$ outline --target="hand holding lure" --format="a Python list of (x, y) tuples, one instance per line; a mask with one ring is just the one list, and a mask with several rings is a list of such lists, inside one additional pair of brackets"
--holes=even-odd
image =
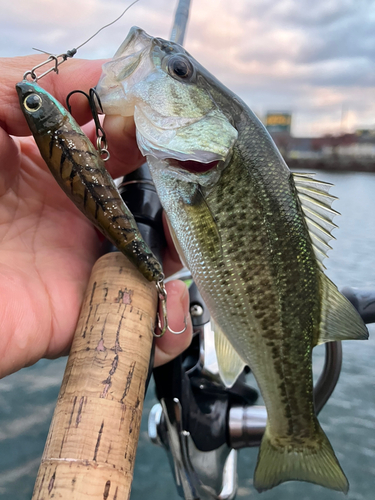
[[(143, 239), (131, 213), (124, 203), (116, 186), (104, 166), (104, 162), (109, 158), (105, 138), (97, 116), (93, 113), (97, 131), (97, 151), (72, 117), (54, 97), (36, 84), (38, 80), (53, 71), (57, 73), (59, 65), (75, 55), (77, 50), (98, 34), (102, 30), (119, 20), (131, 6), (135, 4), (136, 0), (115, 20), (101, 28), (87, 40), (75, 48), (57, 56), (50, 54), (48, 59), (24, 73), (23, 81), (16, 85), (21, 107), (43, 158), (62, 189), (81, 211), (120, 251), (124, 253), (146, 278), (157, 283), (157, 290), (163, 313), (163, 320), (158, 322), (161, 337), (168, 328), (172, 333), (180, 334), (186, 331), (186, 317), (183, 331), (175, 332), (169, 328), (166, 310), (167, 293), (164, 286), (164, 276), (161, 266)], [(53, 62), (53, 66), (40, 75), (35, 74), (37, 69)], [(93, 96), (90, 90), (89, 102), (93, 103)], [(107, 157), (104, 161), (100, 155), (107, 152)], [(70, 111), (68, 100), (73, 91), (66, 99)]]
[(166, 297), (161, 266), (149, 250), (104, 166), (100, 155), (69, 114), (53, 97), (34, 83), (24, 81), (16, 84), (21, 106), (42, 155), (63, 190), (88, 217), (129, 257), (148, 280), (156, 282), (156, 289), (118, 252), (103, 255), (94, 266), (83, 303), (57, 404), (34, 490), (33, 500), (54, 496), (66, 500), (87, 500), (107, 498), (128, 498), (130, 489), (150, 357), (158, 296), (162, 303), (164, 318), (162, 333), (167, 329), (165, 303)]
[[(21, 81), (17, 86), (21, 107), (43, 157), (62, 189), (102, 232), (129, 257), (147, 279), (156, 282), (156, 289), (118, 252), (104, 255), (94, 266), (84, 299), (56, 408), (34, 489), (33, 500), (54, 496), (68, 500), (88, 500), (106, 498), (129, 498), (147, 375), (149, 369), (153, 330), (158, 296), (161, 301), (164, 318), (162, 335), (168, 327), (165, 304), (166, 297), (161, 266), (149, 250), (104, 166), (103, 160), (68, 112), (51, 96), (36, 84), (37, 76), (34, 69), (26, 75), (35, 81)], [(55, 67), (49, 71), (57, 71), (59, 65), (55, 60)]]

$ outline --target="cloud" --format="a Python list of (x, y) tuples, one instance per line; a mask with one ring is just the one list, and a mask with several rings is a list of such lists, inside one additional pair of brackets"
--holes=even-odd
[[(192, 0), (190, 17), (185, 47), (205, 67), (257, 111), (263, 113), (270, 109), (285, 109), (294, 112), (294, 131), (301, 136), (313, 129), (315, 133), (338, 132), (343, 107), (351, 111), (347, 127), (373, 126), (375, 122), (374, 90), (375, 86), (375, 2), (370, 0), (232, 0)], [(4, 56), (23, 55), (31, 52), (31, 47), (37, 47), (51, 52), (60, 53), (81, 43), (103, 25), (113, 20), (132, 1), (114, 0), (64, 0), (63, 4), (46, 0), (14, 0), (3, 5), (0, 23), (0, 54)], [(139, 0), (119, 22), (102, 32), (79, 51), (78, 57), (97, 58), (111, 57), (126, 36), (131, 26), (138, 25), (154, 36), (169, 37), (177, 1), (163, 0)]]

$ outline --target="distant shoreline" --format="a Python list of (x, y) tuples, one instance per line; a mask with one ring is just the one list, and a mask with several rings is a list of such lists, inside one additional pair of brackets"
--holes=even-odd
[(375, 173), (375, 158), (353, 158), (331, 157), (329, 158), (312, 159), (310, 158), (284, 158), (289, 168), (294, 171), (303, 170), (308, 170), (312, 172), (319, 170), (349, 172), (364, 172)]

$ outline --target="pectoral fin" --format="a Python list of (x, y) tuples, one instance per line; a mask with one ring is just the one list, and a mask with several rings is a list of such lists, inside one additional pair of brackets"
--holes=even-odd
[(224, 383), (228, 387), (232, 387), (243, 370), (246, 364), (240, 357), (220, 328), (211, 319), (215, 335), (215, 346), (220, 375)]
[(198, 185), (192, 185), (191, 190), (180, 197), (179, 202), (181, 209), (181, 213), (185, 212), (187, 223), (182, 236), (185, 240), (185, 244), (181, 244), (171, 222), (167, 216), (168, 225), (172, 238), (174, 244), (184, 266), (189, 268), (188, 261), (182, 248), (190, 245), (194, 245), (196, 250), (209, 255), (210, 262), (214, 262), (221, 258), (222, 254), (222, 248), (221, 239), (215, 219)]
[(322, 271), (320, 274), (321, 292), (322, 298), (321, 303), (322, 305), (321, 314), (320, 335), (316, 343), (320, 344), (325, 342), (343, 340), (353, 340), (368, 339), (368, 330), (360, 316), (352, 304), (340, 293), (336, 287)]
[(196, 185), (194, 191), (190, 196), (188, 203), (181, 198), (181, 202), (184, 206), (184, 210), (188, 216), (187, 219), (191, 221), (192, 227), (192, 231), (194, 234), (198, 248), (207, 254), (208, 253), (211, 262), (214, 262), (222, 256), (222, 245), (221, 238), (215, 218), (201, 190), (200, 186)]

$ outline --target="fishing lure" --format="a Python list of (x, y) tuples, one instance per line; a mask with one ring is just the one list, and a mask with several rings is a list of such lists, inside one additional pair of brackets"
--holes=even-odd
[[(89, 99), (95, 122), (97, 135), (97, 151), (70, 114), (52, 95), (37, 85), (37, 81), (52, 71), (58, 74), (60, 64), (73, 57), (79, 49), (104, 29), (118, 21), (136, 1), (126, 8), (118, 18), (103, 27), (79, 46), (59, 55), (48, 54), (49, 58), (25, 73), (22, 80), (16, 86), (21, 108), (42, 156), (53, 175), (62, 189), (87, 218), (128, 258), (149, 281), (155, 281), (163, 317), (162, 324), (158, 313), (160, 334), (153, 333), (157, 337), (161, 337), (167, 329), (172, 333), (178, 335), (186, 331), (187, 327), (186, 317), (184, 329), (175, 333), (169, 326), (166, 307), (167, 293), (164, 284), (164, 276), (161, 265), (151, 251), (139, 231), (133, 216), (123, 200), (113, 180), (106, 170), (101, 154), (106, 152), (109, 159), (104, 132), (96, 115), (93, 92), (90, 91)], [(38, 76), (35, 71), (51, 62), (52, 66)], [(67, 103), (70, 112), (69, 97), (75, 91), (68, 94)]]
[(42, 156), (61, 188), (74, 203), (89, 219), (121, 252), (125, 254), (149, 281), (162, 281), (164, 277), (161, 266), (143, 239), (131, 213), (123, 201), (113, 180), (107, 171), (100, 155), (72, 117), (55, 98), (35, 83), (24, 80), (16, 85), (21, 108)]

